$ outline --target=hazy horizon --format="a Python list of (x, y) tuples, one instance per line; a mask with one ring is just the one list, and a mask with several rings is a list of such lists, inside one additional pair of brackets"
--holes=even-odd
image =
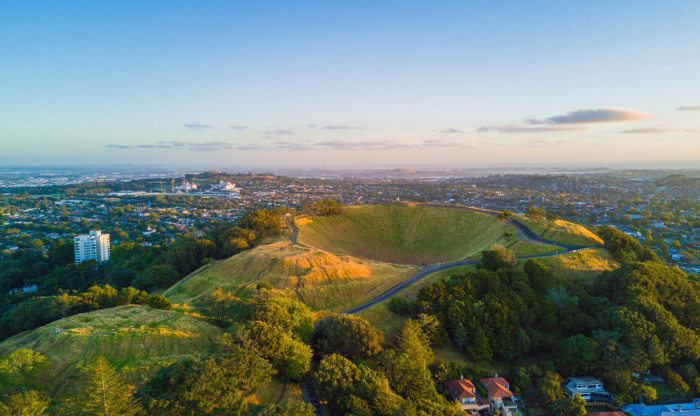
[(0, 162), (4, 165), (72, 165), (109, 164), (324, 168), (456, 168), (492, 166), (574, 166), (618, 168), (699, 168), (700, 160), (700, 57), (686, 48), (700, 40), (699, 2), (654, 3), (589, 1), (580, 3), (448, 1), (416, 4), (360, 1), (350, 4), (322, 2), (284, 3), (265, 1), (250, 3), (182, 2), (55, 3), (32, 1), (0, 3), (0, 53), (4, 62), (0, 69)]

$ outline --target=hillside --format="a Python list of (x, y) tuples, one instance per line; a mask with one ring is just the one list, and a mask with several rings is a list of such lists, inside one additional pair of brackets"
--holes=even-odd
[(610, 271), (620, 267), (620, 263), (612, 258), (609, 252), (604, 248), (594, 248), (550, 257), (540, 258), (539, 260), (547, 265), (556, 276), (561, 276), (568, 280), (575, 279), (591, 280), (597, 275), (605, 271)]
[(51, 362), (50, 390), (53, 397), (65, 397), (72, 396), (71, 388), (76, 385), (69, 380), (75, 380), (79, 367), (102, 356), (118, 367), (123, 378), (132, 385), (141, 385), (159, 368), (180, 359), (199, 356), (212, 352), (215, 340), (221, 329), (193, 317), (178, 312), (153, 309), (148, 307), (131, 305), (91, 312), (69, 317), (31, 331), (23, 332), (0, 343), (0, 354), (6, 354), (18, 348), (30, 348), (46, 356)]
[(202, 268), (184, 279), (180, 286), (176, 285), (165, 293), (174, 302), (185, 303), (218, 287), (244, 297), (253, 293), (258, 282), (267, 281), (276, 288), (293, 293), (314, 309), (321, 310), (325, 309), (340, 310), (370, 299), (410, 276), (417, 269), (409, 266), (398, 266), (341, 255), (332, 254), (318, 249), (293, 245), (288, 241), (279, 241), (274, 243), (260, 246)]
[(363, 258), (386, 262), (404, 264), (429, 264), (464, 258), (475, 254), (494, 243), (502, 241), (505, 233), (510, 232), (515, 235), (514, 228), (493, 216), (466, 211), (435, 207), (412, 206), (393, 204), (392, 205), (356, 206), (345, 208), (341, 215), (296, 221), (299, 228), (298, 241), (303, 244), (334, 253), (343, 253)]
[(552, 241), (566, 244), (591, 246), (592, 245), (603, 245), (603, 240), (582, 225), (562, 220), (549, 221), (545, 220), (537, 220), (521, 215), (516, 218), (539, 236)]

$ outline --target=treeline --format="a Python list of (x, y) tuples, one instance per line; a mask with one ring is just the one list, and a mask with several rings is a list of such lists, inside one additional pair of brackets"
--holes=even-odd
[[(258, 288), (258, 294), (251, 299), (242, 299), (219, 288), (201, 298), (196, 305), (200, 313), (228, 330), (222, 341), (221, 354), (201, 360), (179, 362), (159, 372), (138, 394), (147, 411), (152, 415), (193, 414), (182, 409), (206, 409), (196, 414), (241, 414), (245, 408), (242, 397), (260, 384), (274, 377), (282, 381), (300, 381), (309, 375), (322, 399), (327, 403), (333, 415), (384, 415), (388, 416), (411, 415), (459, 415), (459, 409), (439, 392), (429, 366), (433, 360), (430, 339), (437, 323), (428, 319), (409, 320), (393, 345), (387, 345), (381, 332), (359, 317), (344, 315), (327, 316), (314, 324), (312, 313), (306, 305), (294, 299), (282, 296), (262, 283)], [(270, 404), (251, 410), (253, 414), (277, 415), (288, 414), (313, 415), (311, 406), (294, 413), (284, 413)]]
[[(78, 264), (73, 263), (73, 244), (65, 240), (57, 240), (46, 254), (41, 250), (21, 250), (0, 261), (0, 293), (14, 292), (0, 298), (0, 321), (6, 324), (0, 330), (0, 340), (20, 331), (36, 328), (61, 317), (51, 306), (54, 298), (65, 292), (70, 296), (81, 298), (90, 294), (91, 288), (107, 285), (115, 290), (131, 288), (147, 292), (167, 288), (206, 263), (233, 255), (252, 247), (263, 237), (279, 233), (283, 227), (279, 212), (267, 209), (252, 210), (234, 224), (217, 228), (203, 236), (188, 235), (168, 246), (146, 247), (129, 242), (123, 242), (113, 248), (109, 261), (98, 265), (95, 261), (85, 261)], [(38, 286), (36, 291), (24, 292), (21, 288), (34, 284)], [(84, 311), (81, 307), (74, 310)]]
[[(491, 267), (442, 280), (422, 288), (414, 302), (394, 300), (388, 305), (394, 312), (438, 323), (430, 331), (432, 345), (444, 345), (448, 340), (475, 362), (488, 362), (493, 360), (510, 364), (513, 383), (516, 391), (525, 392), (533, 388), (533, 381), (542, 378), (547, 370), (566, 376), (593, 374), (601, 378), (621, 402), (633, 402), (641, 395), (647, 400), (657, 399), (656, 389), (630, 374), (649, 370), (665, 378), (673, 390), (700, 392), (698, 360), (700, 356), (700, 296), (698, 288), (682, 270), (656, 261), (634, 261), (626, 263), (618, 270), (601, 274), (591, 283), (565, 281), (553, 274), (545, 264), (535, 259), (528, 260), (522, 268), (506, 261), (493, 262), (494, 253), (489, 253), (483, 258)], [(637, 247), (616, 235), (605, 234), (607, 244), (625, 253), (637, 253)]]

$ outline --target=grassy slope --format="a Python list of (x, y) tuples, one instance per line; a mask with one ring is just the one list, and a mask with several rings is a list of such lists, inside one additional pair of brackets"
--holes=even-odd
[(620, 267), (620, 263), (613, 259), (609, 252), (603, 248), (594, 248), (551, 257), (540, 258), (539, 260), (548, 265), (554, 274), (570, 280), (581, 279), (589, 281), (602, 272), (615, 269)]
[(550, 240), (567, 244), (582, 245), (603, 245), (602, 239), (586, 228), (581, 225), (562, 220), (549, 221), (543, 220), (534, 220), (522, 215), (517, 218), (520, 221), (538, 235), (542, 237)]
[(244, 297), (254, 292), (257, 283), (263, 280), (270, 282), (277, 289), (293, 292), (312, 308), (320, 310), (326, 309), (341, 310), (370, 299), (410, 276), (417, 268), (409, 266), (398, 266), (341, 255), (335, 255), (318, 249), (295, 246), (286, 241), (260, 246), (203, 268), (190, 275), (181, 287), (166, 292), (171, 300), (181, 303), (188, 302), (218, 287)]
[(71, 390), (76, 385), (69, 380), (75, 380), (79, 366), (93, 362), (98, 356), (102, 356), (118, 367), (123, 378), (131, 385), (142, 385), (158, 368), (183, 358), (198, 357), (212, 352), (215, 340), (221, 329), (195, 318), (178, 312), (158, 310), (142, 306), (122, 306), (114, 308), (76, 315), (54, 322), (42, 327), (16, 335), (0, 343), (0, 354), (6, 354), (18, 348), (30, 348), (47, 356), (51, 363), (50, 391), (53, 397), (72, 397), (75, 392)]
[(505, 232), (510, 231), (514, 233), (510, 226), (492, 216), (453, 209), (392, 204), (392, 205), (350, 207), (343, 210), (341, 215), (299, 222), (299, 242), (311, 246), (335, 253), (345, 253), (359, 257), (394, 263), (409, 264), (435, 263), (468, 257), (502, 239)]

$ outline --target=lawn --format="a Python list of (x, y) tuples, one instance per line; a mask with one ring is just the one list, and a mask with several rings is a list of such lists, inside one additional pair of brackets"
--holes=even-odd
[(317, 218), (299, 222), (298, 242), (334, 253), (343, 253), (358, 257), (399, 264), (429, 264), (465, 258), (474, 255), (496, 242), (500, 242), (508, 231), (514, 235), (514, 229), (506, 223), (490, 215), (446, 208), (393, 204), (389, 205), (356, 206), (344, 208), (341, 215)]
[(118, 368), (123, 378), (131, 385), (143, 385), (157, 369), (181, 359), (201, 357), (213, 352), (215, 341), (222, 330), (197, 318), (175, 311), (167, 311), (132, 305), (113, 308), (71, 316), (39, 328), (16, 335), (0, 343), (0, 354), (6, 354), (18, 348), (30, 348), (44, 355), (50, 360), (51, 376), (48, 384), (52, 397), (64, 397), (73, 395), (76, 384), (72, 382), (77, 376), (79, 367), (92, 362), (101, 355)]

